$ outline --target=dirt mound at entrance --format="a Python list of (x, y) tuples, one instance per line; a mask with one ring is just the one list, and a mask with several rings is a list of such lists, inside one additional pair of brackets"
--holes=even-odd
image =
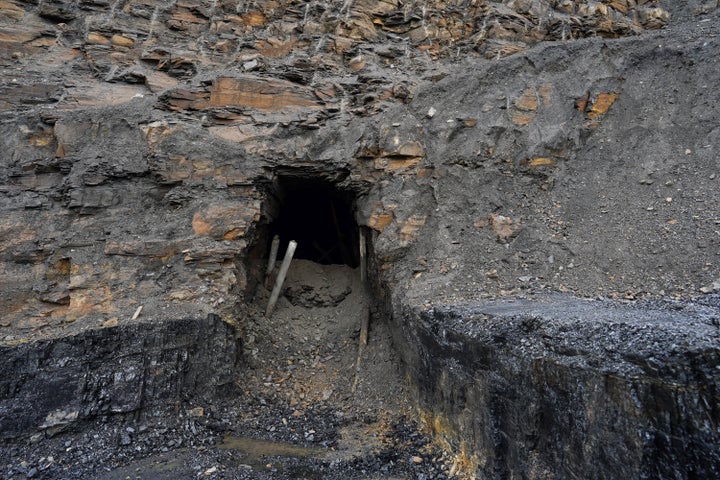
[(323, 266), (313, 262), (302, 260), (296, 260), (292, 267), (286, 280), (288, 285), (284, 291), (284, 295), (292, 305), (306, 307), (332, 307), (337, 306), (347, 298), (352, 291), (350, 276), (353, 272), (348, 272), (348, 268), (344, 266), (333, 265)]
[[(378, 319), (373, 321), (366, 353), (361, 359), (356, 393), (351, 392), (355, 381), (360, 331), (363, 317), (368, 315), (371, 303), (366, 290), (360, 281), (358, 271), (342, 265), (322, 265), (305, 260), (296, 260), (292, 264), (287, 277), (285, 291), (292, 293), (289, 299), (281, 298), (272, 318), (256, 317), (248, 326), (248, 338), (255, 340), (248, 345), (253, 363), (260, 369), (269, 364), (274, 373), (270, 374), (272, 381), (263, 381), (259, 388), (264, 389), (267, 383), (279, 385), (272, 394), (281, 394), (292, 408), (313, 400), (336, 402), (345, 410), (395, 409), (406, 413), (411, 410), (391, 342), (387, 325)], [(266, 292), (262, 291), (256, 300), (261, 311), (266, 299)], [(375, 382), (376, 378), (383, 378), (383, 382)], [(253, 377), (257, 371), (250, 371)]]

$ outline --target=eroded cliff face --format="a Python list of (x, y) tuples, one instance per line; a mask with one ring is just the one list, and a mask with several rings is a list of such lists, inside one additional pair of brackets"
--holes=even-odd
[(235, 374), (241, 363), (242, 343), (233, 329), (218, 317), (212, 315), (205, 319), (193, 320), (171, 320), (149, 324), (137, 323), (130, 326), (89, 330), (77, 335), (67, 336), (60, 340), (48, 340), (3, 347), (4, 366), (0, 382), (3, 386), (3, 399), (0, 404), (4, 414), (1, 423), (3, 440), (26, 436), (31, 431), (37, 438), (57, 435), (66, 430), (76, 431), (87, 421), (103, 415), (135, 413), (167, 405), (180, 398), (211, 398), (233, 388)]
[[(444, 340), (420, 335), (424, 319), (449, 309), (465, 317), (465, 305), (499, 297), (562, 292), (581, 297), (686, 299), (720, 290), (718, 163), (718, 12), (716, 2), (605, 1), (601, 2), (253, 2), (0, 2), (0, 163), (0, 273), (0, 340), (10, 349), (102, 329), (132, 328), (138, 320), (151, 324), (215, 314), (230, 324), (243, 326), (245, 306), (260, 280), (272, 225), (283, 205), (283, 178), (326, 184), (353, 201), (356, 223), (368, 233), (373, 281), (385, 296), (385, 313), (394, 318), (395, 337), (410, 371), (415, 371), (423, 407), (451, 419), (455, 442), (480, 452), (484, 474), (503, 476), (516, 458), (520, 476), (547, 469), (566, 479), (592, 464), (580, 459), (571, 465), (546, 453), (562, 444), (532, 440), (524, 453), (517, 437), (490, 447), (488, 438), (518, 434), (466, 415), (502, 401), (508, 391), (488, 389), (468, 371), (443, 381)], [(498, 357), (511, 359), (498, 370), (521, 391), (539, 389), (558, 374), (581, 390), (611, 380), (598, 365), (583, 364), (576, 376), (494, 344)], [(713, 373), (704, 378), (651, 378), (662, 392), (679, 383), (702, 391), (696, 403), (709, 402), (709, 424), (717, 424), (717, 396), (699, 388)], [(683, 316), (673, 322), (648, 322), (667, 341), (656, 343), (659, 351), (681, 344)], [(473, 404), (438, 399), (439, 392), (469, 380), (479, 385)], [(640, 441), (628, 445), (632, 474), (654, 476), (637, 457), (644, 451)], [(701, 364), (718, 352), (717, 330), (711, 321), (707, 328)], [(650, 401), (634, 407), (624, 400), (620, 410), (636, 418), (656, 418)], [(623, 399), (643, 373), (622, 375)], [(422, 381), (424, 355), (437, 355), (437, 363)], [(557, 434), (568, 425), (551, 422), (550, 434)], [(670, 408), (681, 408), (681, 398), (670, 395)], [(570, 392), (563, 401), (571, 403), (585, 394)], [(606, 461), (624, 463), (628, 457), (612, 454)], [(676, 360), (671, 355), (660, 360), (672, 370)], [(620, 436), (638, 427), (629, 420)], [(526, 399), (544, 402), (552, 393)], [(600, 313), (592, 321), (613, 323)], [(562, 401), (549, 410), (560, 416)], [(603, 457), (591, 448), (587, 458)], [(693, 409), (689, 419), (706, 414)]]
[[(582, 144), (577, 133), (605, 113), (621, 93), (620, 67), (581, 55), (585, 46), (564, 54), (581, 64), (569, 79), (557, 66), (561, 59), (545, 63), (557, 78), (541, 79), (542, 65), (532, 70), (532, 55), (491, 66), (481, 58), (499, 59), (542, 41), (632, 35), (664, 25), (669, 15), (652, 2), (589, 4), (535, 2), (406, 4), (394, 2), (252, 4), (215, 2), (151, 4), (129, 3), (7, 2), (2, 6), (3, 78), (3, 273), (3, 326), (9, 332), (48, 331), (79, 321), (94, 326), (130, 315), (142, 304), (146, 315), (207, 314), (246, 291), (248, 246), (266, 247), (262, 229), (270, 220), (269, 184), (282, 173), (325, 179), (357, 197), (358, 222), (378, 232), (377, 248), (387, 269), (402, 259), (417, 260), (404, 251), (417, 240), (419, 231), (475, 196), (451, 176), (491, 183), (484, 190), (500, 191), (496, 184), (518, 170), (543, 219), (563, 214), (553, 210), (551, 171)], [(516, 189), (510, 185), (507, 195), (455, 217), (480, 233), (486, 223), (510, 239), (531, 214), (515, 212)], [(452, 277), (457, 262), (439, 254), (418, 267)], [(445, 247), (446, 239), (422, 235), (425, 248)], [(507, 290), (515, 282), (514, 273), (499, 271)], [(587, 46), (612, 59), (602, 41)], [(561, 252), (543, 252), (543, 260), (553, 253), (561, 264)], [(494, 68), (509, 69), (493, 80)], [(556, 132), (569, 121), (565, 136)], [(493, 271), (495, 259), (483, 267)]]
[(421, 404), (425, 406), (428, 423), (472, 457), (481, 478), (697, 478), (717, 476), (720, 465), (716, 447), (720, 439), (717, 432), (719, 352), (717, 348), (720, 296), (711, 295), (696, 303), (664, 302), (639, 302), (633, 305), (619, 304), (604, 300), (580, 300), (562, 295), (507, 299), (404, 312), (398, 344), (407, 346), (406, 358), (418, 359), (411, 365), (413, 376), (418, 379)]

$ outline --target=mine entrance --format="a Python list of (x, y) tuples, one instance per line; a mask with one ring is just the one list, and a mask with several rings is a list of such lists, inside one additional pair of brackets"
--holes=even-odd
[(270, 238), (278, 234), (280, 241), (280, 256), (285, 250), (290, 239), (298, 243), (295, 258), (309, 260), (323, 265), (342, 264), (355, 268), (359, 265), (359, 254), (358, 247), (359, 237), (358, 228), (354, 215), (354, 199), (352, 193), (339, 190), (331, 183), (321, 180), (289, 176), (279, 178), (276, 191), (277, 201), (274, 219), (270, 226)]
[[(392, 341), (391, 322), (385, 321), (383, 304), (390, 298), (380, 290), (373, 290), (377, 281), (370, 231), (361, 229), (355, 220), (356, 199), (360, 193), (326, 177), (313, 177), (305, 170), (284, 170), (267, 186), (262, 221), (257, 230), (256, 265), (265, 260), (254, 298), (243, 328), (247, 365), (236, 382), (246, 393), (237, 399), (243, 419), (235, 431), (243, 433), (243, 438), (225, 436), (223, 447), (254, 468), (266, 468), (268, 455), (273, 457), (272, 469), (278, 468), (285, 478), (328, 478), (327, 465), (343, 465), (367, 457), (373, 464), (362, 461), (363, 476), (383, 478), (409, 478), (441, 471), (435, 460), (440, 458), (440, 453), (429, 454), (421, 463), (398, 460), (417, 455), (417, 445), (431, 445), (417, 429), (418, 423), (406, 414), (413, 411), (409, 388)], [(290, 239), (298, 243), (292, 261), (285, 263), (284, 258)], [(335, 470), (329, 477), (340, 478), (356, 476), (348, 470)], [(277, 235), (281, 240), (275, 256), (273, 238)], [(375, 451), (389, 452), (379, 462)], [(362, 263), (360, 256), (361, 236), (365, 247)]]

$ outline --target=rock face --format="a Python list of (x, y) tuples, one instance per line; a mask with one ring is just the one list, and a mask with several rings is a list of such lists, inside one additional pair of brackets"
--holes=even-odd
[(701, 304), (643, 303), (630, 307), (606, 301), (580, 300), (559, 295), (528, 300), (497, 300), (477, 304), (405, 312), (398, 334), (415, 377), (420, 379), (420, 402), (428, 411), (429, 422), (439, 432), (455, 438), (476, 464), (482, 478), (575, 478), (580, 473), (585, 478), (675, 478), (717, 477), (720, 463), (716, 446), (720, 440), (714, 421), (718, 407), (718, 309), (720, 298), (716, 295)]
[(121, 325), (87, 331), (61, 338), (2, 347), (0, 383), (0, 434), (4, 440), (37, 432), (52, 436), (64, 430), (80, 428), (85, 421), (101, 415), (138, 413), (171, 403), (180, 398), (212, 398), (232, 390), (235, 372), (241, 363), (241, 343), (232, 327), (212, 315), (203, 320), (169, 320), (162, 323)]
[[(713, 283), (716, 198), (703, 198), (703, 210), (686, 216), (714, 183), (712, 157), (715, 130), (704, 132), (701, 103), (714, 104), (713, 93), (697, 85), (692, 94), (654, 94), (663, 86), (646, 83), (670, 75), (667, 65), (683, 66), (683, 75), (712, 85), (716, 75), (708, 37), (673, 41), (689, 32), (628, 40), (570, 39), (632, 35), (664, 25), (669, 16), (653, 2), (527, 2), (407, 5), (398, 3), (296, 4), (179, 3), (151, 5), (123, 0), (115, 3), (3, 3), (4, 70), (2, 208), (0, 262), (4, 337), (72, 329), (77, 321), (94, 325), (131, 315), (144, 298), (144, 317), (193, 316), (233, 307), (232, 295), (250, 295), (256, 280), (249, 260), (265, 252), (267, 229), (278, 209), (272, 192), (278, 178), (289, 175), (323, 180), (355, 199), (357, 223), (374, 231), (373, 246), (384, 271), (418, 296), (448, 299), (465, 285), (492, 295), (522, 287), (569, 289), (583, 295), (682, 295)], [(626, 143), (607, 140), (624, 136), (632, 123), (631, 161), (625, 161)], [(683, 184), (681, 173), (692, 164), (692, 186)], [(528, 51), (529, 45), (565, 38), (563, 42)], [(597, 233), (608, 237), (601, 245), (589, 240)], [(480, 276), (475, 270), (479, 254), (485, 258)], [(671, 259), (683, 256), (683, 269)], [(687, 123), (685, 112), (698, 110)]]
[[(689, 300), (716, 291), (720, 245), (717, 158), (720, 51), (717, 2), (661, 2), (644, 0), (411, 2), (359, 0), (354, 2), (86, 1), (0, 1), (0, 340), (11, 368), (28, 374), (25, 388), (7, 379), (3, 408), (20, 414), (2, 429), (14, 435), (47, 422), (61, 424), (114, 407), (128, 412), (160, 397), (181, 395), (180, 389), (101, 402), (90, 384), (108, 382), (109, 371), (88, 377), (80, 363), (57, 364), (63, 357), (98, 362), (104, 348), (126, 335), (139, 377), (117, 379), (129, 385), (149, 380), (146, 360), (171, 349), (209, 348), (232, 330), (216, 319), (208, 320), (216, 340), (189, 334), (175, 340), (170, 333), (179, 318), (219, 318), (242, 327), (242, 308), (261, 281), (273, 223), (281, 216), (287, 179), (332, 190), (354, 207), (354, 223), (367, 235), (372, 277), (418, 387), (424, 407), (447, 419), (453, 446), (468, 445), (483, 474), (536, 477), (546, 470), (562, 478), (593, 476), (595, 461), (639, 477), (712, 475), (719, 462), (708, 446), (718, 442), (708, 428), (719, 421), (712, 385), (716, 383), (717, 332), (711, 321), (697, 324), (703, 336), (678, 327), (694, 316), (670, 315), (661, 322), (662, 342), (642, 343), (651, 353), (635, 361), (613, 349), (646, 337), (644, 328), (622, 327), (623, 337), (614, 336), (615, 317), (599, 302), (597, 343), (606, 351), (562, 344), (586, 328), (589, 321), (561, 320), (542, 330), (555, 311), (550, 309), (529, 334), (531, 343), (552, 335), (537, 355), (516, 343), (527, 327), (513, 315), (504, 326), (472, 320), (490, 299), (564, 293), (579, 298)], [(23, 415), (19, 402), (44, 389), (34, 384), (51, 377), (73, 379), (57, 402)], [(196, 384), (193, 369), (174, 378), (194, 392), (222, 382), (211, 377)], [(226, 341), (218, 354), (196, 353), (215, 365), (224, 354), (234, 368), (239, 347)], [(449, 322), (456, 337), (451, 345), (434, 326)], [(707, 455), (678, 453), (682, 442)], [(474, 353), (454, 359), (458, 344)], [(543, 423), (525, 432), (529, 415)], [(678, 385), (687, 385), (694, 396), (686, 401)], [(471, 333), (460, 328), (464, 319), (475, 325)], [(617, 428), (610, 423), (616, 412), (624, 416)], [(498, 328), (507, 340), (488, 340)], [(623, 314), (634, 319), (638, 310), (627, 307)], [(524, 419), (506, 426), (515, 412)]]

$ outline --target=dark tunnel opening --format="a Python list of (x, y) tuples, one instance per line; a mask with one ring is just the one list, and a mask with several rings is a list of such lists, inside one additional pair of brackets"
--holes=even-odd
[(298, 244), (294, 257), (313, 261), (322, 264), (344, 264), (354, 268), (359, 267), (359, 232), (354, 213), (354, 196), (352, 192), (339, 190), (336, 186), (329, 182), (321, 180), (287, 176), (278, 178), (276, 192), (277, 198), (276, 215), (270, 226), (270, 239), (276, 235), (280, 237), (279, 261), (283, 257), (289, 241), (294, 239)]

